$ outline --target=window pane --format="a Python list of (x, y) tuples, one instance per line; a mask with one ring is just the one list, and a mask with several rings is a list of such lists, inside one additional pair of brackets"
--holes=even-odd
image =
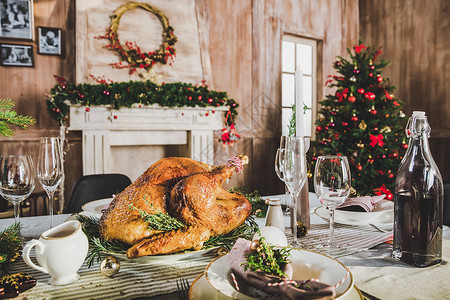
[(289, 133), (289, 124), (292, 117), (292, 108), (282, 108), (282, 135), (288, 135)]
[(288, 106), (292, 106), (294, 103), (294, 93), (295, 87), (294, 89), (295, 81), (295, 76), (292, 74), (282, 74), (282, 105), (283, 107)]
[(303, 76), (303, 103), (309, 108), (313, 107), (312, 106), (312, 78), (308, 76)]
[(283, 41), (282, 44), (282, 72), (295, 72), (295, 44), (292, 42)]
[(300, 66), (300, 67), (304, 74), (312, 75), (312, 46), (303, 44), (297, 44), (297, 65), (299, 62)]

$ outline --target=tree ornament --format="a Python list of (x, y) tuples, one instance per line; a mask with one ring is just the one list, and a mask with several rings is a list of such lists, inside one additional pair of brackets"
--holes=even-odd
[(91, 111), (90, 110), (89, 106), (87, 106), (85, 110), (87, 112)]
[(373, 65), (369, 65), (369, 70), (374, 70), (375, 68), (376, 67), (372, 64)]
[(408, 148), (408, 144), (404, 143), (401, 145), (403, 149), (407, 149)]
[(353, 103), (357, 100), (356, 99), (352, 94), (348, 97), (348, 101), (352, 103)]
[(343, 127), (344, 126), (348, 126), (348, 123), (346, 122), (342, 122)]
[(370, 146), (375, 147), (377, 145), (381, 147), (384, 146), (385, 143), (383, 141), (383, 136), (382, 134), (378, 134), (377, 136), (370, 134), (370, 138), (371, 142), (370, 141)]
[(373, 92), (366, 92), (364, 95), (365, 99), (368, 100), (374, 100), (376, 96), (375, 95)]
[(100, 270), (102, 274), (108, 277), (112, 277), (119, 272), (120, 268), (120, 262), (116, 257), (112, 256), (109, 255), (103, 259), (100, 265)]
[(380, 84), (383, 80), (383, 78), (379, 75), (377, 75), (377, 80)]
[(360, 143), (357, 143), (357, 147), (361, 148), (361, 149), (365, 147), (365, 146), (362, 142), (361, 144), (361, 140)]
[(368, 75), (369, 77), (373, 77), (373, 73), (369, 73)]
[(363, 88), (360, 88), (356, 91), (360, 94), (364, 94), (364, 92), (365, 92)]
[(404, 111), (400, 111), (399, 113), (399, 117), (404, 118), (406, 115), (402, 112)]
[(373, 107), (372, 108), (370, 111), (370, 112), (372, 115), (376, 115), (377, 114), (377, 110)]
[(317, 126), (316, 129), (317, 134), (318, 133), (322, 131), (322, 127), (321, 126)]
[(360, 171), (361, 171), (363, 167), (359, 164), (358, 164), (356, 168)]
[(367, 125), (363, 119), (359, 124), (358, 126), (361, 130), (365, 130), (367, 127)]
[(360, 72), (360, 70), (356, 68), (356, 65), (353, 71), (354, 74), (359, 74)]
[(351, 120), (355, 122), (358, 121), (358, 117), (357, 119), (356, 115), (353, 115), (351, 118)]
[(252, 252), (256, 252), (258, 248), (259, 248), (261, 244), (260, 245), (260, 241), (259, 239), (257, 240), (253, 240), (250, 245), (250, 249)]
[(355, 76), (351, 76), (349, 79), (349, 81), (354, 83), (355, 81), (356, 83), (356, 77)]
[(116, 119), (119, 117), (116, 115), (114, 115), (113, 118)]
[(380, 133), (389, 133), (393, 130), (388, 126), (383, 127), (380, 131)]
[(341, 62), (339, 61), (335, 61), (334, 65), (335, 65), (336, 68), (340, 66), (341, 66)]

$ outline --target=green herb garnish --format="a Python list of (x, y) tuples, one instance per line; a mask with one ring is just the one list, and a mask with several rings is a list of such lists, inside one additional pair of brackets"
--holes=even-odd
[(156, 211), (156, 213), (149, 213), (145, 210), (139, 209), (132, 204), (130, 204), (129, 207), (130, 210), (137, 210), (144, 221), (148, 223), (148, 227), (150, 230), (154, 230), (169, 231), (179, 229), (185, 227), (185, 224), (184, 224), (168, 214), (160, 211)]
[(260, 244), (256, 251), (251, 252), (246, 255), (247, 261), (241, 264), (244, 268), (244, 270), (250, 269), (251, 271), (256, 272), (260, 271), (265, 273), (271, 275), (282, 277), (286, 277), (287, 275), (284, 271), (285, 266), (291, 262), (287, 259), (290, 257), (290, 248), (276, 248), (272, 245), (265, 242), (265, 240), (262, 236), (260, 239)]

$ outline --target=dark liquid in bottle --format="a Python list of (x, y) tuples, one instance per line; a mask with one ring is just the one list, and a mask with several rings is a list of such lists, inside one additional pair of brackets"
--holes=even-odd
[(415, 266), (424, 267), (436, 264), (441, 262), (442, 242), (442, 218), (438, 215), (441, 211), (438, 206), (442, 203), (442, 199), (434, 199), (434, 197), (429, 195), (422, 195), (417, 193), (413, 194), (395, 194), (394, 200), (395, 202), (395, 220), (398, 220), (394, 227), (394, 256), (405, 262)]

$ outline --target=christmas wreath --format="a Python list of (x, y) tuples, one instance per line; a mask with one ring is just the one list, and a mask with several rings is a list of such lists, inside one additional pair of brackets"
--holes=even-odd
[[(239, 105), (235, 100), (228, 97), (226, 92), (214, 91), (209, 89), (205, 82), (199, 85), (195, 85), (181, 82), (156, 84), (150, 80), (144, 81), (113, 82), (104, 78), (98, 78), (91, 76), (100, 84), (77, 84), (67, 81), (63, 78), (55, 76), (58, 83), (51, 89), (49, 97), (46, 102), (48, 111), (53, 118), (62, 126), (66, 123), (69, 113), (70, 107), (67, 103), (82, 105), (86, 105), (86, 111), (89, 112), (90, 106), (99, 105), (110, 105), (116, 109), (123, 107), (132, 107), (135, 103), (140, 106), (157, 104), (164, 107), (213, 107), (228, 106), (229, 110), (224, 113), (225, 127), (222, 131), (222, 136), (221, 141), (225, 144), (231, 144), (241, 137), (236, 133), (235, 126), (235, 120), (238, 114), (237, 109)], [(210, 113), (215, 113), (213, 108)]]
[[(112, 63), (113, 67), (122, 69), (123, 68), (130, 68), (130, 74), (136, 73), (137, 68), (144, 69), (148, 71), (157, 63), (167, 64), (169, 60), (174, 58), (175, 54), (175, 48), (173, 47), (177, 40), (177, 38), (174, 34), (174, 29), (169, 24), (168, 18), (159, 10), (146, 3), (136, 2), (129, 2), (122, 5), (117, 9), (114, 12), (111, 18), (111, 23), (107, 31), (106, 35), (97, 38), (109, 40), (109, 43), (106, 47), (116, 52), (119, 56), (121, 61), (117, 63)], [(142, 51), (136, 43), (126, 41), (124, 46), (119, 39), (118, 30), (121, 18), (125, 12), (137, 8), (141, 8), (155, 15), (159, 20), (163, 28), (162, 37), (163, 37), (163, 41), (158, 50), (147, 52)]]

